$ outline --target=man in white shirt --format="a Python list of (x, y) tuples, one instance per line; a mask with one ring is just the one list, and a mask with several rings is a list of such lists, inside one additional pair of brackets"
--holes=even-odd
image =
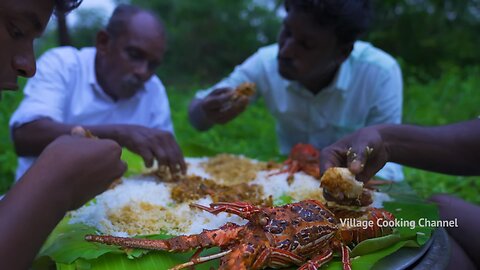
[[(200, 130), (206, 130), (216, 124), (225, 124), (243, 112), (249, 102), (248, 98), (239, 98), (232, 104), (232, 89), (244, 82), (256, 83), (258, 92), (264, 98), (267, 108), (276, 120), (276, 128), (282, 154), (287, 154), (296, 143), (309, 143), (320, 149), (351, 133), (360, 128), (370, 125), (384, 123), (400, 123), (402, 106), (402, 79), (400, 67), (391, 56), (365, 42), (357, 41), (358, 36), (368, 28), (371, 10), (369, 1), (348, 0), (344, 1), (298, 1), (286, 0), (285, 5), (287, 12), (279, 37), (278, 43), (260, 49), (239, 66), (226, 78), (211, 88), (198, 93), (190, 105), (189, 114), (192, 125)], [(400, 165), (388, 164), (378, 175), (383, 178), (395, 180), (404, 179)]]
[(81, 125), (100, 138), (113, 139), (122, 146), (142, 156), (148, 168), (157, 160), (159, 164), (168, 166), (172, 172), (185, 171), (185, 164), (182, 153), (173, 136), (173, 130), (168, 99), (163, 85), (154, 72), (163, 59), (166, 45), (164, 27), (158, 18), (151, 12), (129, 5), (120, 5), (115, 10), (105, 30), (98, 31), (95, 48), (85, 48), (80, 50), (70, 47), (63, 47), (50, 50), (39, 59), (37, 76), (29, 80), (24, 90), (25, 98), (10, 120), (10, 124), (17, 153), (20, 157), (17, 172), (17, 179), (28, 169), (42, 150), (51, 142), (61, 135), (70, 133), (73, 126)]

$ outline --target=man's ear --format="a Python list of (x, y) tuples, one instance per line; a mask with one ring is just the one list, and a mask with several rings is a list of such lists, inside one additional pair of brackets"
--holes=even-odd
[(108, 46), (111, 38), (109, 34), (104, 30), (101, 30), (97, 32), (96, 39), (96, 46), (97, 52), (102, 53), (106, 53), (108, 50)]
[(348, 42), (350, 43), (341, 44), (339, 48), (339, 51), (338, 60), (340, 64), (344, 62), (350, 55), (353, 50), (354, 46), (354, 42)]

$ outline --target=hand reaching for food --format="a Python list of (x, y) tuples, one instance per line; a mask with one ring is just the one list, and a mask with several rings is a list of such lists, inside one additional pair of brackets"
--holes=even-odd
[(206, 118), (213, 124), (224, 124), (234, 119), (245, 110), (249, 102), (249, 97), (255, 93), (255, 85), (252, 83), (245, 83), (240, 85), (236, 89), (226, 88), (222, 88), (216, 89), (203, 100), (201, 106)]
[(247, 83), (243, 83), (237, 86), (234, 91), (232, 97), (232, 101), (235, 101), (241, 98), (249, 98), (255, 94), (256, 92), (256, 85), (253, 83), (245, 82)]
[(371, 179), (387, 162), (389, 159), (389, 152), (386, 144), (380, 134), (379, 129), (383, 126), (372, 126), (361, 129), (350, 135), (343, 138), (337, 142), (329, 146), (322, 149), (320, 157), (320, 168), (321, 172), (326, 172), (327, 169), (333, 167), (347, 167), (352, 173), (356, 175), (356, 179), (365, 183)]
[(117, 136), (116, 140), (120, 145), (139, 155), (144, 159), (145, 167), (149, 168), (153, 166), (154, 162), (158, 162), (159, 166), (164, 165), (168, 167), (171, 172), (185, 174), (186, 170), (186, 164), (180, 147), (176, 141), (174, 136), (169, 132), (136, 125), (116, 125), (116, 132)]

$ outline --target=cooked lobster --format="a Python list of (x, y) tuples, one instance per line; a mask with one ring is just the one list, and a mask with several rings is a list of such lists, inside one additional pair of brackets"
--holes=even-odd
[[(183, 252), (198, 249), (189, 262), (177, 266), (171, 269), (181, 269), (221, 257), (219, 269), (248, 269), (281, 268), (294, 265), (299, 266), (301, 270), (312, 270), (317, 269), (330, 260), (335, 252), (340, 252), (344, 270), (351, 269), (348, 244), (355, 244), (367, 239), (386, 235), (392, 233), (392, 228), (378, 226), (382, 220), (394, 220), (393, 214), (383, 210), (371, 208), (364, 213), (364, 219), (372, 221), (373, 226), (366, 229), (358, 227), (343, 227), (334, 214), (321, 203), (315, 200), (307, 200), (278, 207), (271, 207), (261, 208), (244, 202), (228, 203), (215, 203), (208, 206), (192, 205), (213, 214), (225, 212), (237, 215), (249, 221), (246, 225), (240, 226), (229, 222), (216, 230), (205, 230), (200, 234), (179, 236), (164, 240), (155, 240), (95, 235), (87, 235), (85, 240), (130, 248), (138, 248), (176, 252)], [(201, 250), (215, 246), (219, 247), (221, 252), (212, 256), (199, 257)]]
[(287, 180), (292, 183), (294, 175), (297, 172), (302, 171), (311, 176), (318, 179), (320, 178), (320, 168), (319, 164), (320, 160), (320, 152), (311, 145), (299, 143), (294, 146), (291, 151), (288, 158), (284, 163), (286, 166), (286, 168), (270, 175), (270, 176), (288, 172)]

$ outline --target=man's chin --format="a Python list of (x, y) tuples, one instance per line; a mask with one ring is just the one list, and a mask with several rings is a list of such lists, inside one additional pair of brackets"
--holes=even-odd
[(283, 69), (280, 67), (278, 69), (279, 74), (284, 78), (288, 80), (292, 80), (290, 81), (296, 80), (296, 76), (289, 70)]
[(139, 87), (136, 87), (132, 88), (124, 88), (122, 92), (120, 93), (119, 94), (119, 99), (128, 99), (136, 95), (137, 91), (138, 92), (143, 88)]

